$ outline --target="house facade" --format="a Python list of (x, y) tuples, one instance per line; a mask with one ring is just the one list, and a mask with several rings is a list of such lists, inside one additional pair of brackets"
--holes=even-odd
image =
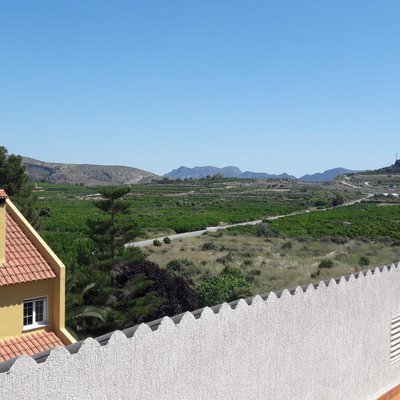
[(63, 264), (18, 210), (4, 191), (0, 189), (0, 361), (5, 361), (11, 358), (24, 354), (32, 355), (57, 346), (67, 345), (75, 341), (71, 334), (65, 329), (65, 268)]

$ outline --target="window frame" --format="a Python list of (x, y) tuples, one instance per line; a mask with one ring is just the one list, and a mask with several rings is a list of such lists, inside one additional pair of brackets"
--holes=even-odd
[[(23, 331), (44, 327), (48, 325), (48, 296), (41, 296), (39, 297), (31, 298), (23, 300), (23, 314), (22, 319), (23, 327)], [(27, 304), (28, 303), (32, 303), (32, 324), (26, 325), (24, 324), (25, 314), (25, 304)], [(36, 320), (36, 303), (41, 300), (43, 300), (43, 320), (39, 321)]]

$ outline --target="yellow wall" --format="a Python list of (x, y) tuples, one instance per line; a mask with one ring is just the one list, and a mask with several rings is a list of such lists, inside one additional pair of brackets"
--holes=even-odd
[(54, 305), (54, 293), (55, 279), (48, 279), (46, 280), (10, 285), (0, 287), (0, 340), (4, 340), (13, 337), (34, 332), (35, 330), (23, 331), (23, 301), (31, 298), (48, 296), (47, 307), (47, 311), (48, 323), (50, 330), (54, 330), (56, 317), (55, 318), (56, 311)]

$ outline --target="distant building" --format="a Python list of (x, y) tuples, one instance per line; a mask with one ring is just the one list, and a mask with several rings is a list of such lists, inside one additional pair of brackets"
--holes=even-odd
[(65, 328), (65, 267), (62, 263), (22, 215), (8, 197), (4, 190), (0, 190), (0, 362), (25, 354), (32, 355), (48, 349), (73, 343), (74, 339)]

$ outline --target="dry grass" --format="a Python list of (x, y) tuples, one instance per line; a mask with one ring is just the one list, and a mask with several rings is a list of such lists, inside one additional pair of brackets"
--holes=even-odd
[[(172, 260), (188, 260), (191, 264), (186, 273), (195, 283), (207, 276), (218, 274), (226, 265), (238, 267), (253, 281), (253, 294), (266, 292), (328, 279), (371, 267), (394, 263), (400, 260), (400, 248), (389, 243), (352, 240), (344, 244), (337, 244), (330, 241), (302, 241), (291, 239), (253, 237), (249, 236), (223, 236), (208, 234), (201, 237), (175, 241), (168, 245), (164, 244), (160, 247), (151, 246), (145, 249), (149, 259), (164, 267)], [(318, 264), (325, 259), (333, 260), (333, 268), (318, 269)], [(369, 266), (359, 266), (360, 257), (367, 257)], [(212, 250), (203, 250), (204, 243), (206, 248), (212, 246)]]

